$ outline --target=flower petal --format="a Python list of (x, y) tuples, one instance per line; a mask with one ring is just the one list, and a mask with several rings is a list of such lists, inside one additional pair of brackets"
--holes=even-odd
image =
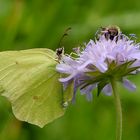
[(136, 89), (136, 85), (130, 82), (129, 80), (125, 79), (123, 81), (124, 88), (125, 86), (128, 90), (133, 91), (137, 90)]
[(82, 89), (80, 89), (81, 94), (86, 94), (87, 100), (90, 101), (92, 100), (92, 92), (95, 87), (96, 89), (96, 85), (94, 84), (92, 85), (90, 85)]
[(65, 78), (60, 78), (59, 81), (62, 82), (66, 82), (72, 79), (76, 74), (72, 74), (67, 77)]
[(110, 96), (112, 95), (112, 88), (110, 84), (108, 84), (102, 89), (104, 90), (102, 90), (105, 95)]

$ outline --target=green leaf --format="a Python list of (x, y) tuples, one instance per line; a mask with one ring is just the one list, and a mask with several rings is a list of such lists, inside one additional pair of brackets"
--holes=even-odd
[(108, 79), (107, 79), (105, 80), (104, 80), (98, 83), (97, 88), (97, 96), (99, 96), (102, 90), (108, 83)]
[[(12, 105), (13, 112), (16, 117), (20, 120), (28, 122), (39, 126), (42, 127), (48, 123), (59, 117), (63, 115), (65, 110), (62, 104), (63, 102), (63, 90), (62, 85), (58, 80), (60, 76), (59, 73), (56, 72), (55, 68), (57, 63), (55, 60), (55, 52), (51, 50), (47, 49), (29, 49), (31, 50), (16, 51), (12, 51), (0, 52), (0, 92), (1, 94), (9, 99)], [(68, 95), (68, 90), (67, 93)]]
[(103, 74), (99, 71), (94, 71), (90, 72), (86, 72), (87, 76), (91, 76), (95, 77), (100, 75)]

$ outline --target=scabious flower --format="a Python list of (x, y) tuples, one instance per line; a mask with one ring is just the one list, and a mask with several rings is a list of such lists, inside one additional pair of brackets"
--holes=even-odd
[(85, 94), (86, 95), (88, 100), (92, 100), (92, 92), (96, 87), (97, 89), (98, 95), (99, 95), (101, 91), (106, 95), (111, 95), (112, 93), (112, 89), (110, 81), (112, 78), (120, 82), (128, 89), (132, 91), (136, 89), (136, 86), (128, 80), (128, 76), (137, 74), (137, 73), (140, 69), (140, 45), (130, 38), (117, 30), (118, 31), (114, 33), (111, 29), (109, 30), (104, 30), (99, 34), (98, 35), (98, 39), (95, 38), (95, 41), (91, 40), (85, 46), (82, 50), (78, 51), (77, 55), (75, 57), (72, 55), (63, 55), (61, 61), (60, 59), (60, 63), (56, 66), (57, 71), (61, 73), (62, 77), (58, 80), (63, 83), (64, 89), (65, 90), (70, 83), (73, 82), (74, 84), (73, 90), (74, 94), (73, 99), (74, 101), (75, 95), (77, 90), (80, 89), (81, 94)]

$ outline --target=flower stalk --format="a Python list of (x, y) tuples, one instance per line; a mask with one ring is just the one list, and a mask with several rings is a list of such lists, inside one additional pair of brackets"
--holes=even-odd
[(116, 111), (116, 120), (117, 118), (116, 123), (116, 140), (121, 140), (122, 138), (122, 111), (120, 98), (118, 93), (117, 92), (117, 82), (113, 79), (111, 79), (111, 84), (114, 96)]

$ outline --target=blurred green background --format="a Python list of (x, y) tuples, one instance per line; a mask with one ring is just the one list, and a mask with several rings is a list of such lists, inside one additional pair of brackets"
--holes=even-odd
[[(0, 50), (16, 50), (32, 48), (50, 48), (55, 50), (58, 46), (59, 41), (64, 32), (68, 27), (72, 28), (68, 37), (62, 41), (62, 45), (64, 45), (67, 53), (71, 51), (71, 48), (88, 41), (93, 38), (96, 31), (99, 27), (115, 24), (121, 27), (122, 31), (127, 34), (134, 33), (136, 34), (139, 41), (140, 35), (140, 0), (129, 0), (125, 1), (119, 0), (108, 0), (104, 1), (100, 0), (31, 0), (0, 0)], [(115, 129), (116, 121), (114, 103), (113, 97), (107, 97), (102, 94), (98, 98), (94, 92), (94, 98), (93, 102), (87, 102), (84, 96), (78, 94), (77, 97), (76, 104), (69, 106), (64, 116), (47, 125), (42, 129), (36, 126), (16, 120), (12, 113), (10, 103), (4, 98), (0, 96), (0, 140), (32, 140), (30, 139), (39, 140), (90, 140), (115, 140)], [(140, 86), (139, 88), (140, 80), (140, 75), (134, 77), (130, 77), (137, 86), (137, 91), (133, 94), (126, 90), (120, 86), (119, 91), (122, 99), (123, 115), (123, 140), (140, 140)]]

